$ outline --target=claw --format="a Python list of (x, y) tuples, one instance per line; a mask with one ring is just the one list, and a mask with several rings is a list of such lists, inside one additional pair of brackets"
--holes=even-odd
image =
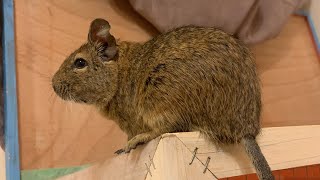
[(125, 152), (125, 150), (124, 149), (120, 149), (114, 152), (114, 153), (119, 155)]

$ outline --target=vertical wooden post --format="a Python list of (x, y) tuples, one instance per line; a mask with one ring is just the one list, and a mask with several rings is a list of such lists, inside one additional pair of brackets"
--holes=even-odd
[(4, 121), (5, 143), (6, 169), (6, 179), (11, 180), (20, 180), (20, 164), (19, 153), (18, 130), (17, 103), (16, 80), (16, 75), (15, 52), (15, 46), (14, 19), (14, 11), (13, 0), (2, 0), (3, 24), (3, 35), (2, 39), (3, 53), (3, 59), (4, 89)]

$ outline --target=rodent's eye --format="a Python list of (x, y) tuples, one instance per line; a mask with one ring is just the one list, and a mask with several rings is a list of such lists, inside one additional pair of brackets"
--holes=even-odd
[(81, 69), (87, 66), (87, 61), (82, 58), (77, 58), (74, 63), (74, 66), (79, 69)]

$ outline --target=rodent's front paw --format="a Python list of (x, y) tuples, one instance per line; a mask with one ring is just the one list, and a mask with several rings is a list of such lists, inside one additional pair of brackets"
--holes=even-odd
[(123, 149), (120, 149), (115, 152), (117, 154), (128, 153), (133, 149), (135, 149), (138, 145), (143, 144), (149, 141), (155, 137), (156, 135), (149, 132), (147, 133), (145, 133), (139, 134), (135, 136), (128, 141), (126, 145)]
[(136, 148), (136, 146), (134, 147), (125, 146), (123, 149), (120, 149), (114, 152), (114, 153), (118, 155), (126, 153), (130, 153), (131, 150)]
[(119, 155), (125, 153), (130, 153), (131, 150), (136, 148), (136, 147), (138, 144), (133, 145), (135, 144), (131, 143), (128, 143), (131, 141), (129, 141), (125, 147), (114, 152), (114, 153)]
[(139, 142), (133, 140), (129, 140), (131, 141), (128, 141), (127, 145), (125, 146), (123, 150), (124, 150), (125, 153), (130, 153), (131, 150), (136, 148), (139, 144)]

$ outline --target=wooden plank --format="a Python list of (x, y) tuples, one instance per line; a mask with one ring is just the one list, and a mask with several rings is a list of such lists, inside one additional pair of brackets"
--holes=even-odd
[[(289, 168), (303, 166), (320, 163), (320, 145), (316, 143), (320, 137), (320, 125), (316, 125), (312, 126), (302, 126), (282, 127), (264, 128), (261, 135), (257, 139), (262, 151), (270, 165), (272, 170), (286, 169)], [(197, 132), (192, 132), (188, 133), (176, 133), (177, 137), (183, 142), (191, 153), (195, 147), (199, 147), (197, 157), (203, 164), (209, 155), (212, 159), (212, 163), (209, 164), (209, 169), (219, 178), (235, 176), (246, 174), (254, 173), (255, 171), (242, 146), (241, 145), (217, 147), (207, 143)]]
[[(30, 1), (16, 1), (15, 7), (17, 47), (17, 67), (20, 135), (21, 149), (21, 169), (29, 169), (72, 166), (89, 163), (113, 157), (113, 152), (124, 145), (126, 137), (113, 122), (104, 119), (93, 108), (82, 105), (67, 103), (59, 99), (54, 94), (50, 84), (50, 78), (67, 55), (85, 41), (90, 21), (95, 18), (100, 17), (108, 19), (112, 27), (112, 33), (123, 40), (144, 41), (156, 34), (155, 30), (131, 9), (126, 0), (103, 0), (87, 1), (73, 0), (69, 1), (61, 0), (32, 0)], [(275, 39), (253, 47), (256, 56), (263, 87), (263, 96), (264, 110), (262, 116), (263, 126), (275, 126), (319, 124), (320, 111), (317, 110), (320, 105), (320, 83), (319, 78), (320, 66), (305, 19), (300, 17), (292, 17), (280, 35)]]
[(311, 28), (317, 47), (319, 55), (320, 55), (320, 17), (320, 1), (315, 0), (311, 0), (308, 14), (308, 20), (310, 24)]
[[(320, 165), (308, 165), (310, 166), (305, 166), (294, 168), (280, 170), (274, 171), (273, 172), (275, 179), (276, 180), (283, 180), (287, 179), (298, 180), (316, 180), (320, 179)], [(242, 179), (247, 180), (259, 180), (256, 174), (247, 174), (249, 175), (244, 175), (232, 177), (224, 178), (222, 179), (227, 180), (234, 180), (238, 179), (238, 180)]]
[(163, 138), (160, 142), (154, 157), (153, 161), (155, 165), (155, 169), (150, 165), (151, 176), (149, 172), (146, 179), (147, 180), (173, 180), (171, 179), (180, 180), (190, 179), (203, 180), (213, 180), (217, 179), (213, 175), (208, 169), (205, 174), (203, 173), (205, 166), (199, 160), (195, 158), (191, 165), (189, 165), (192, 159), (193, 155), (182, 143), (176, 136), (168, 135), (163, 137)]
[(5, 158), (5, 154), (2, 148), (0, 148), (0, 179), (5, 180), (6, 178), (6, 171)]
[(140, 146), (129, 154), (123, 154), (115, 157), (109, 160), (106, 160), (102, 162), (94, 164), (93, 166), (87, 169), (59, 178), (59, 180), (119, 180), (144, 180), (147, 174), (147, 169), (146, 165), (150, 168), (151, 164), (150, 158), (153, 158), (157, 147), (159, 143), (160, 137), (153, 140), (146, 145)]
[(320, 56), (320, 21), (318, 17), (319, 17), (320, 13), (320, 2), (316, 0), (311, 0), (303, 6), (301, 9), (296, 12), (297, 15), (305, 16), (307, 19), (311, 32), (313, 36), (313, 40), (315, 45), (318, 52), (318, 56)]
[(294, 168), (294, 175), (297, 177), (302, 177), (300, 178), (304, 177), (307, 177), (307, 168), (305, 167), (297, 167), (299, 168)]
[[(136, 161), (130, 162), (126, 158), (116, 157), (104, 164), (66, 176), (61, 180), (84, 179), (118, 179), (120, 180), (129, 178), (138, 179), (157, 180), (182, 179), (212, 179), (233, 177), (229, 179), (256, 179), (257, 177), (250, 173), (255, 173), (253, 168), (242, 147), (238, 145), (232, 146), (225, 146), (218, 148), (201, 138), (197, 132), (190, 132), (188, 133), (176, 133), (163, 135), (162, 138), (157, 146), (153, 146), (155, 151), (152, 162), (154, 162), (154, 167), (148, 157), (148, 153), (141, 153), (140, 157), (143, 161)], [(301, 168), (293, 168), (298, 167), (308, 166), (308, 171), (304, 172), (317, 177), (319, 173), (319, 165), (312, 165), (320, 163), (320, 145), (314, 143), (320, 138), (320, 125), (315, 126), (278, 127), (268, 128), (264, 128), (261, 135), (257, 140), (272, 169), (277, 176), (281, 177), (302, 176)], [(203, 171), (208, 157), (212, 158), (208, 165), (208, 170), (204, 175)], [(196, 157), (191, 165), (189, 165), (193, 156), (193, 149), (198, 146)], [(147, 161), (150, 172), (146, 171), (146, 166), (140, 166)], [(141, 147), (136, 151), (148, 151)], [(135, 167), (135, 165), (142, 168), (138, 170), (130, 167)], [(147, 149), (150, 144), (154, 144), (154, 140), (145, 147)], [(242, 176), (250, 174), (249, 176)]]
[(6, 178), (16, 180), (20, 179), (20, 163), (19, 148), (18, 133), (17, 100), (16, 77), (16, 70), (15, 47), (15, 28), (13, 0), (2, 0), (3, 24), (3, 34), (2, 38), (3, 56), (3, 70), (4, 80), (3, 84), (4, 100), (4, 128), (5, 150), (6, 174)]
[(320, 112), (317, 107), (320, 107), (320, 61), (314, 46), (308, 24), (305, 18), (293, 17), (279, 35), (278, 37), (274, 39), (253, 47), (262, 84), (262, 98), (263, 102), (262, 121), (263, 127), (285, 126), (292, 125), (309, 125), (320, 124)]
[(320, 167), (319, 165), (315, 165), (313, 166), (308, 166), (307, 169), (307, 176), (311, 179), (319, 179), (320, 177)]
[[(60, 178), (59, 180), (80, 180), (95, 179), (114, 180), (112, 179), (124, 180), (128, 179), (133, 180), (169, 180), (173, 179), (180, 180), (190, 179), (207, 180), (212, 180), (216, 179), (208, 169), (206, 173), (203, 173), (205, 166), (196, 158), (190, 166), (189, 164), (193, 156), (193, 155), (182, 143), (175, 135), (168, 134), (163, 136), (161, 140), (159, 138), (148, 143), (146, 147), (140, 147), (128, 155), (121, 155), (89, 168)], [(150, 172), (146, 169), (149, 168)], [(138, 158), (136, 154), (139, 154)]]

